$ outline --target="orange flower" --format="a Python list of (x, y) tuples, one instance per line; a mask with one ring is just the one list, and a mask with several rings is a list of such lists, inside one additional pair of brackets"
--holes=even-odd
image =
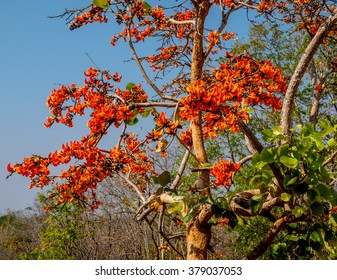
[(211, 170), (211, 174), (216, 177), (216, 181), (214, 183), (215, 186), (230, 186), (231, 184), (230, 179), (231, 181), (232, 175), (232, 174), (236, 172), (240, 169), (240, 165), (232, 162), (224, 161), (221, 157), (218, 162), (214, 164)]

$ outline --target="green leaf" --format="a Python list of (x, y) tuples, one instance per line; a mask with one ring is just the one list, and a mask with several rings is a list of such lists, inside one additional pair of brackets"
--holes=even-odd
[(226, 198), (222, 197), (217, 197), (215, 200), (215, 204), (217, 204), (220, 208), (227, 209), (228, 207), (228, 200), (227, 202)]
[(307, 192), (309, 188), (309, 185), (307, 183), (303, 182), (303, 183), (296, 185), (295, 186), (293, 189), (294, 192), (298, 194), (303, 194)]
[(208, 224), (213, 225), (217, 225), (217, 219), (213, 216), (210, 220), (209, 218)]
[(220, 208), (218, 205), (214, 204), (212, 204), (211, 207), (212, 212), (216, 218), (218, 218), (222, 216), (224, 211), (224, 209)]
[(155, 193), (157, 196), (161, 195), (163, 192), (164, 188), (162, 187), (161, 187), (157, 189)]
[(108, 0), (93, 0), (93, 5), (94, 5), (100, 8), (104, 9), (108, 9), (110, 5)]
[(204, 197), (203, 199), (202, 197), (199, 201), (200, 204), (206, 204), (204, 203), (213, 204), (211, 198), (209, 197)]
[(145, 15), (148, 15), (150, 11), (152, 8), (150, 4), (144, 1), (144, 7), (146, 11)]
[(316, 201), (320, 200), (320, 196), (318, 192), (313, 189), (309, 189), (307, 193), (308, 198), (311, 203), (315, 202)]
[(324, 157), (323, 157), (316, 153), (313, 153), (309, 155), (307, 160), (308, 164), (308, 168), (315, 171), (315, 170), (319, 169), (322, 165), (324, 161)]
[[(235, 213), (231, 211), (225, 210), (222, 214), (222, 218), (228, 218), (228, 225), (232, 228), (234, 228), (239, 222), (239, 220)], [(243, 219), (240, 223), (244, 223)]]
[(296, 223), (290, 223), (289, 226), (294, 229), (296, 229), (300, 226)]
[(302, 154), (304, 154), (309, 150), (312, 148), (312, 142), (307, 139), (304, 139), (301, 144), (298, 144), (297, 149), (298, 152)]
[(151, 111), (150, 110), (146, 110), (142, 113), (142, 117), (145, 118), (147, 118), (149, 115)]
[(291, 194), (287, 193), (282, 193), (281, 196), (281, 200), (285, 202), (291, 201), (290, 200), (292, 196)]
[(322, 137), (318, 132), (314, 132), (310, 135), (310, 139), (314, 141), (317, 147), (320, 151), (324, 149), (324, 145), (323, 142)]
[(319, 125), (323, 128), (323, 130), (321, 134), (322, 134), (322, 137), (324, 137), (334, 132), (334, 127), (330, 125), (330, 124), (323, 121), (319, 121)]
[(278, 157), (287, 156), (289, 151), (289, 145), (283, 145), (279, 147), (276, 154), (277, 154)]
[(272, 129), (272, 131), (275, 136), (280, 135), (282, 134), (282, 130), (281, 126), (274, 126)]
[(167, 210), (169, 214), (171, 214), (175, 212), (181, 211), (183, 208), (183, 202), (179, 201), (177, 202), (175, 202), (167, 205)]
[(299, 217), (303, 215), (304, 213), (304, 212), (303, 208), (299, 206), (294, 206), (296, 207), (292, 210), (292, 214), (296, 217)]
[(184, 223), (188, 223), (194, 216), (193, 214), (188, 214), (184, 216), (182, 220)]
[(159, 184), (159, 180), (157, 176), (152, 176), (152, 179), (155, 184)]
[(299, 239), (299, 237), (294, 235), (291, 235), (286, 239), (290, 241), (297, 242)]
[(255, 165), (259, 163), (260, 161), (260, 154), (259, 153), (255, 153), (252, 158), (252, 164)]
[(325, 199), (330, 202), (334, 202), (333, 201), (335, 197), (334, 193), (335, 191), (327, 186), (323, 184), (319, 184), (317, 187), (317, 189), (321, 197)]
[(319, 234), (315, 231), (313, 231), (310, 236), (310, 246), (316, 251), (320, 251), (322, 249), (323, 245), (319, 236)]
[(337, 145), (337, 141), (333, 138), (329, 139), (329, 141), (327, 142), (327, 146), (331, 148), (335, 148)]
[(298, 180), (298, 177), (292, 177), (291, 175), (287, 174), (284, 179), (283, 186), (284, 184), (284, 187), (290, 186), (295, 184)]
[(295, 168), (298, 166), (299, 161), (295, 158), (284, 155), (280, 157), (280, 162), (286, 166), (286, 167), (294, 169)]
[(323, 215), (324, 211), (324, 207), (321, 203), (317, 202), (315, 202), (311, 204), (310, 207), (311, 210), (314, 215)]
[(137, 117), (135, 117), (126, 122), (127, 125), (131, 126), (136, 125), (139, 121)]
[(271, 149), (263, 149), (260, 154), (260, 158), (262, 161), (267, 163), (270, 164), (274, 162), (274, 158), (275, 152)]
[(169, 171), (165, 171), (158, 176), (158, 181), (161, 186), (166, 186), (171, 180), (171, 175)]
[(311, 122), (307, 122), (304, 127), (309, 131), (307, 132), (313, 133), (315, 130), (314, 124)]
[(271, 142), (273, 139), (273, 132), (269, 130), (265, 129), (266, 130), (262, 130), (263, 138), (266, 142)]
[(133, 87), (137, 86), (132, 82), (128, 83), (126, 86), (126, 90), (127, 90), (131, 91), (133, 88)]
[(327, 170), (323, 167), (322, 167), (318, 170), (320, 171), (319, 176), (321, 182), (326, 183), (330, 183), (331, 180), (330, 175)]
[(263, 203), (262, 204), (263, 198), (261, 194), (260, 194), (258, 195), (253, 196), (250, 200), (250, 209), (255, 213), (259, 213), (262, 207)]

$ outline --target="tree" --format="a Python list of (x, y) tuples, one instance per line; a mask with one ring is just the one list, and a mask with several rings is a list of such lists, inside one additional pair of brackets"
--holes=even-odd
[[(118, 176), (138, 195), (141, 203), (136, 216), (138, 220), (146, 220), (151, 213), (158, 212), (160, 226), (165, 213), (180, 213), (180, 218), (186, 227), (186, 259), (206, 259), (212, 233), (212, 224), (226, 223), (233, 228), (241, 220), (256, 216), (266, 217), (270, 224), (270, 230), (247, 258), (256, 258), (262, 255), (282, 230), (295, 223), (310, 223), (316, 228), (315, 241), (327, 245), (330, 240), (326, 234), (335, 222), (336, 193), (333, 187), (335, 183), (336, 131), (335, 118), (318, 122), (318, 112), (325, 88), (324, 79), (317, 79), (312, 95), (313, 101), (309, 122), (298, 128), (293, 120), (295, 100), (306, 73), (320, 49), (335, 42), (335, 23), (337, 16), (333, 1), (266, 1), (206, 0), (176, 1), (168, 4), (155, 1), (148, 2), (137, 0), (119, 1), (95, 0), (88, 7), (66, 11), (61, 16), (68, 16), (70, 29), (74, 30), (89, 23), (114, 21), (123, 29), (111, 39), (112, 46), (123, 42), (127, 45), (147, 85), (128, 83), (125, 89), (117, 87), (122, 77), (116, 72), (93, 68), (86, 71), (84, 85), (64, 85), (52, 91), (47, 102), (51, 115), (45, 123), (47, 128), (58, 122), (72, 128), (75, 115), (81, 116), (90, 111), (88, 125), (90, 133), (79, 140), (64, 144), (61, 149), (46, 156), (34, 155), (7, 167), (10, 174), (15, 172), (31, 179), (31, 187), (53, 186), (53, 193), (49, 196), (59, 205), (70, 202), (97, 209), (100, 203), (96, 190), (106, 178)], [(306, 32), (308, 37), (305, 49), (293, 66), (289, 77), (285, 78), (279, 68), (273, 65), (271, 61), (253, 57), (245, 52), (237, 53), (230, 51), (231, 40), (235, 39), (235, 33), (226, 32), (227, 22), (237, 10), (247, 10), (248, 14), (269, 21), (279, 21), (295, 32)], [(248, 148), (239, 156), (232, 153), (230, 147), (224, 147), (214, 162), (208, 153), (207, 144), (229, 132), (244, 135)], [(270, 130), (254, 131), (249, 124), (250, 112), (265, 113), (260, 107), (270, 107), (273, 112), (281, 110), (279, 125)], [(167, 157), (166, 149), (174, 143), (184, 150), (176, 172), (158, 171), (151, 153)], [(249, 188), (234, 193), (229, 189), (236, 186), (236, 174), (246, 163), (252, 169)], [(135, 133), (140, 117), (153, 119), (154, 129), (141, 139)], [(117, 144), (109, 149), (100, 148), (100, 141), (112, 129), (121, 133)], [(188, 187), (181, 189), (183, 175), (197, 173), (197, 180)], [(50, 169), (63, 164), (69, 169), (57, 175), (52, 174)], [(141, 57), (137, 49), (142, 43), (151, 53)], [(335, 60), (328, 58), (326, 73), (334, 71)], [(195, 163), (190, 173), (186, 168), (190, 157)], [(163, 238), (169, 243), (169, 238), (160, 227)]]

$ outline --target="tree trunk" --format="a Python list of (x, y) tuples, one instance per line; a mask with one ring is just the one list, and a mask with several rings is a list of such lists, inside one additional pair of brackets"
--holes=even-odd
[(187, 259), (192, 260), (203, 260), (207, 259), (207, 250), (210, 242), (211, 236), (211, 226), (208, 222), (213, 215), (211, 209), (210, 205), (204, 205), (199, 214), (195, 219), (187, 225), (187, 233), (186, 237), (187, 247)]
[[(198, 260), (207, 259), (207, 248), (209, 244), (211, 236), (211, 226), (207, 223), (211, 216), (211, 209), (207, 209), (204, 207), (196, 218), (187, 224), (187, 234), (186, 238), (187, 246), (187, 260)], [(202, 75), (203, 66), (204, 62), (203, 41), (204, 26), (205, 20), (210, 8), (210, 0), (198, 0), (193, 1), (197, 14), (195, 25), (195, 29), (193, 41), (193, 46), (191, 70), (191, 78), (190, 83), (196, 82)], [(191, 126), (194, 152), (200, 165), (208, 162), (207, 156), (204, 144), (201, 119), (202, 113), (198, 112), (197, 117), (191, 121)], [(208, 196), (209, 192), (209, 171), (207, 170), (199, 172), (198, 184), (200, 197)]]

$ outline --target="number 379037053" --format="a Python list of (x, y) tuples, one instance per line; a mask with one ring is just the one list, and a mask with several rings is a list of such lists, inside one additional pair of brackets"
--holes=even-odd
[(193, 267), (189, 267), (188, 274), (191, 275), (239, 275), (237, 276), (242, 275), (243, 271), (242, 272), (242, 267), (218, 267), (220, 266), (214, 267), (201, 267), (195, 266)]

